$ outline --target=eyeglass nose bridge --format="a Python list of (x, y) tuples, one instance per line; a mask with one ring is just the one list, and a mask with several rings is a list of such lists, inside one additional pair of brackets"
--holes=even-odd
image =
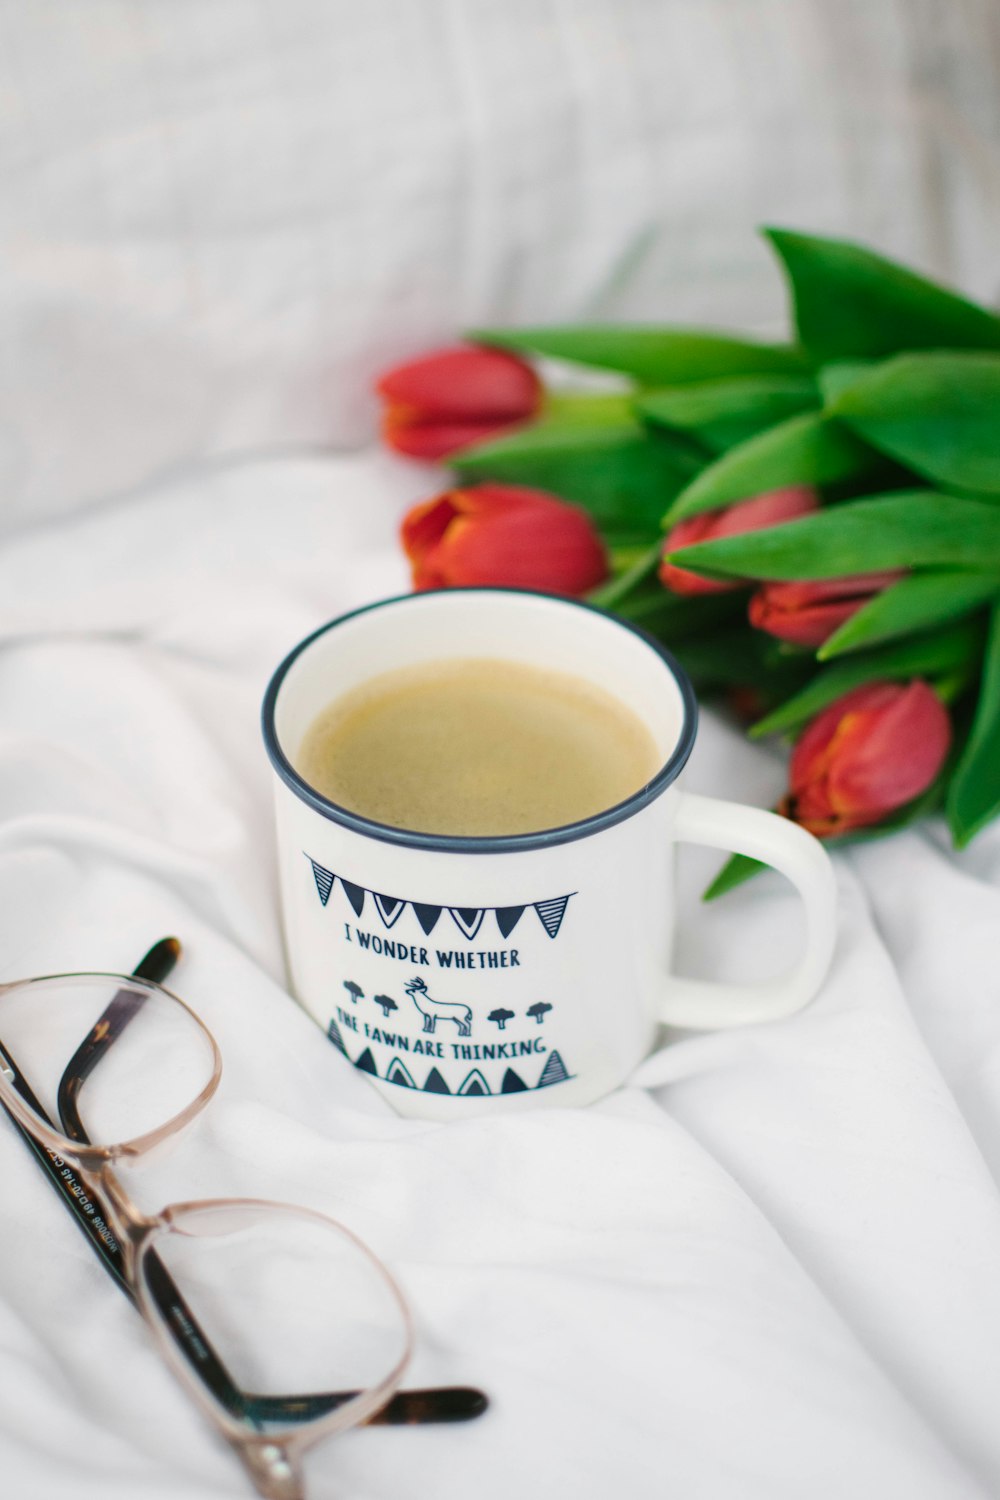
[(109, 1217), (124, 1247), (130, 1270), (138, 1247), (151, 1231), (161, 1226), (164, 1221), (164, 1215), (150, 1216), (143, 1213), (127, 1192), (109, 1163), (105, 1162), (99, 1170), (93, 1174), (96, 1188), (103, 1200)]

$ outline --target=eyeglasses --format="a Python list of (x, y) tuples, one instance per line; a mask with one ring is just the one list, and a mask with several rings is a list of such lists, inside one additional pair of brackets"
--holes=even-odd
[(466, 1420), (486, 1410), (486, 1396), (469, 1386), (404, 1392), (398, 1389), (412, 1352), (413, 1324), (404, 1296), (384, 1263), (342, 1223), (301, 1206), (248, 1198), (173, 1203), (150, 1217), (128, 1195), (112, 1166), (136, 1160), (189, 1124), (211, 1100), (221, 1080), (221, 1056), (213, 1036), (186, 1003), (161, 986), (181, 952), (173, 938), (155, 944), (132, 976), (88, 973), (48, 976), (0, 985), (0, 1100), (113, 1279), (143, 1314), (165, 1359), (209, 1420), (237, 1452), (258, 1492), (268, 1500), (304, 1500), (302, 1455), (325, 1437), (359, 1424)]

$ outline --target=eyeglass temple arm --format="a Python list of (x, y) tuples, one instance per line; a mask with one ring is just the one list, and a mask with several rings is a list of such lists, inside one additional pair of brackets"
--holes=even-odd
[[(90, 1144), (78, 1111), (78, 1100), (83, 1084), (141, 1008), (143, 998), (135, 992), (120, 991), (112, 999), (88, 1035), (70, 1059), (60, 1080), (57, 1096), (58, 1111), (65, 1133), (79, 1144)], [(133, 971), (133, 977), (161, 985), (177, 963), (181, 953), (181, 944), (176, 937), (168, 937), (156, 942)]]
[[(309, 1421), (336, 1409), (357, 1394), (351, 1391), (294, 1396), (268, 1396), (243, 1392), (233, 1382), (158, 1256), (153, 1251), (147, 1255), (147, 1283), (186, 1358), (226, 1408), (253, 1422)], [(89, 1144), (89, 1138), (81, 1120), (77, 1102), (84, 1082), (139, 1010), (132, 997), (123, 991), (114, 997), (67, 1065), (59, 1084), (57, 1098), (60, 1119), (65, 1133), (78, 1144)], [(135, 1301), (124, 1275), (124, 1262), (120, 1246), (107, 1228), (103, 1205), (84, 1189), (71, 1165), (58, 1163), (14, 1120), (26, 1141), (117, 1284)], [(473, 1387), (441, 1387), (397, 1392), (385, 1406), (369, 1420), (369, 1426), (470, 1421), (489, 1406), (485, 1394)], [(182, 952), (179, 940), (170, 936), (155, 943), (133, 972), (135, 978), (162, 984), (175, 966)], [(16, 1066), (14, 1085), (36, 1112), (49, 1119)], [(96, 1210), (92, 1218), (84, 1206), (88, 1200)], [(112, 1238), (108, 1245), (101, 1228)]]
[[(80, 1179), (74, 1167), (41, 1145), (4, 1104), (3, 1109), (60, 1196), (77, 1224), (119, 1287), (131, 1300), (132, 1294), (124, 1275), (124, 1260), (120, 1246), (107, 1221), (102, 1204)], [(10, 1068), (12, 1085), (32, 1110), (56, 1128), (53, 1122), (30, 1087), (14, 1060), (4, 1047), (2, 1054)]]

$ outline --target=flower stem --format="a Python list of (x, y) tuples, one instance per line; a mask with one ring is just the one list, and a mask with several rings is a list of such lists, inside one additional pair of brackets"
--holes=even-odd
[(656, 571), (662, 544), (658, 543), (643, 553), (637, 561), (623, 573), (589, 595), (589, 602), (605, 609), (615, 608), (630, 594), (635, 587)]

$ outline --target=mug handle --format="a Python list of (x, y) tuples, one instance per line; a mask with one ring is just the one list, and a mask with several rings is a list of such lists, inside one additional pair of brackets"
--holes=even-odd
[(670, 976), (668, 991), (659, 1007), (659, 1019), (666, 1024), (707, 1030), (786, 1017), (803, 1007), (815, 996), (831, 964), (836, 930), (836, 882), (830, 858), (817, 839), (797, 825), (773, 813), (722, 800), (681, 792), (674, 828), (674, 838), (746, 855), (771, 865), (791, 881), (803, 898), (806, 922), (805, 951), (788, 973), (774, 981), (734, 984)]

